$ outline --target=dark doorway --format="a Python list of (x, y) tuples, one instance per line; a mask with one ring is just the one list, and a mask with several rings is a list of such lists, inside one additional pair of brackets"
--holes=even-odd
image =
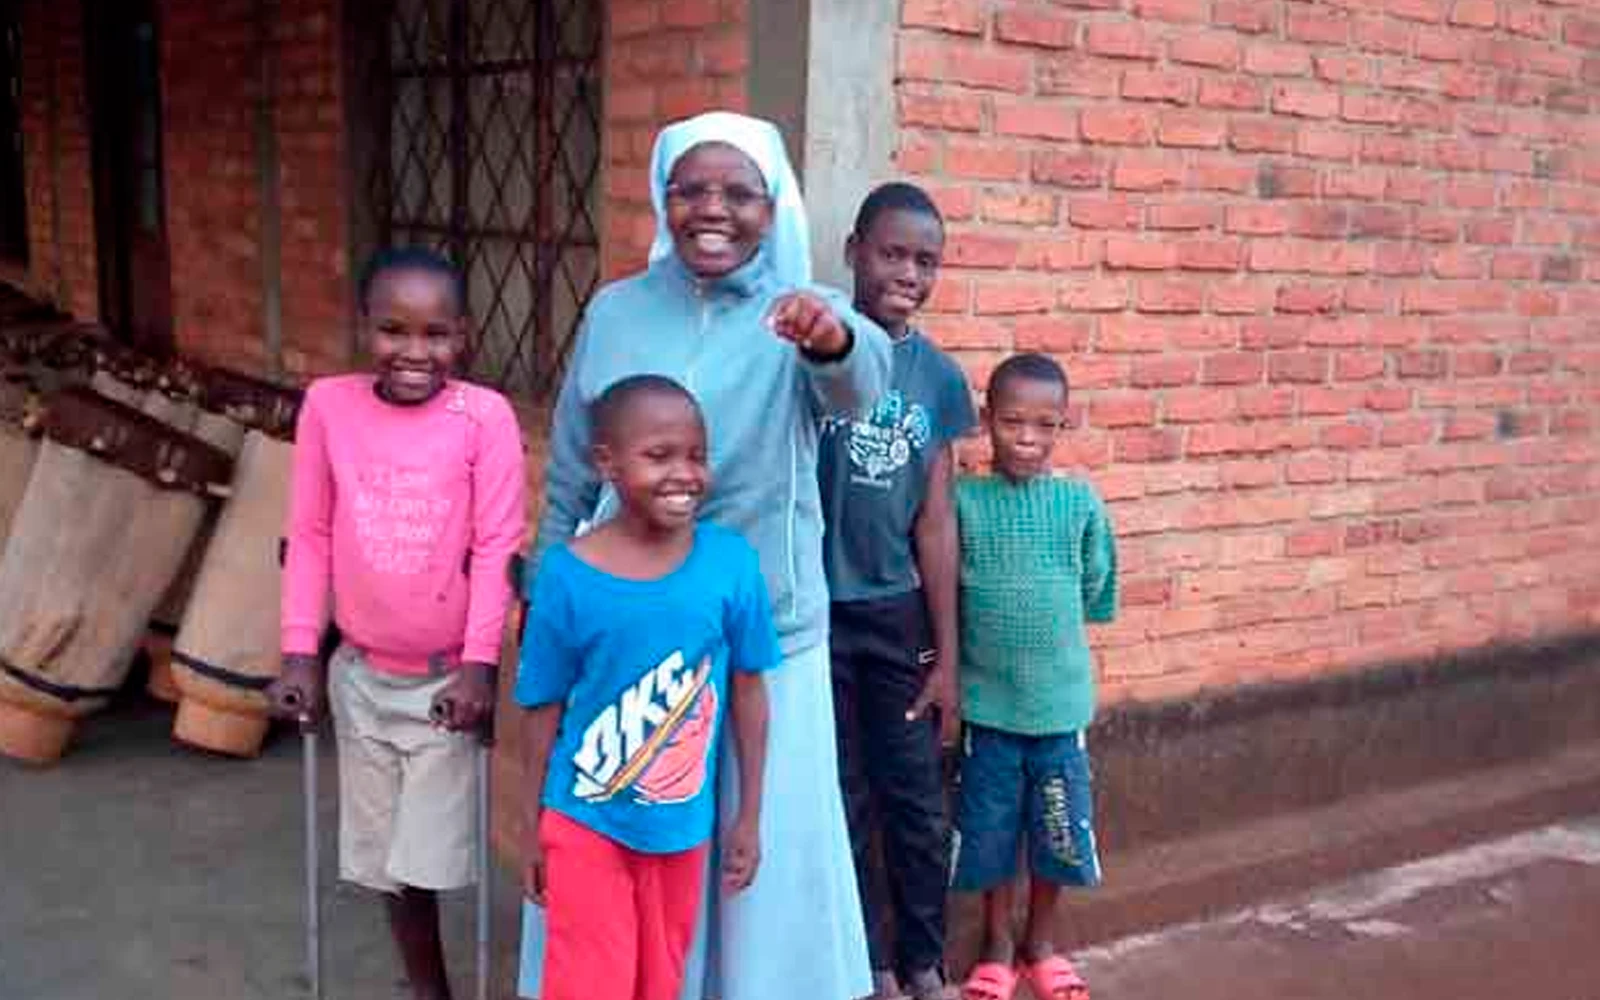
[(165, 213), (158, 21), (153, 0), (85, 0), (86, 49), (92, 121), (92, 145), (102, 321), (116, 334), (152, 352), (165, 353), (172, 346), (172, 309)]
[(23, 140), (20, 115), (21, 80), (20, 0), (0, 0), (0, 258), (15, 263), (26, 263), (28, 251)]

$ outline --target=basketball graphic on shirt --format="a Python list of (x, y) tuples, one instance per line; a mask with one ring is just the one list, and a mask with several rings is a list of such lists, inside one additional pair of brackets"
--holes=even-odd
[(868, 482), (883, 483), (887, 478), (907, 465), (915, 453), (925, 449), (932, 437), (932, 420), (927, 409), (920, 404), (907, 401), (900, 390), (890, 390), (873, 408), (864, 420), (850, 420), (848, 451), (851, 463)]
[(633, 802), (650, 805), (668, 805), (691, 801), (705, 789), (709, 755), (714, 743), (719, 704), (716, 689), (710, 682), (712, 663), (708, 656), (694, 669), (689, 669), (681, 652), (676, 652), (642, 675), (589, 723), (573, 761), (576, 773), (573, 794), (580, 800), (601, 804), (626, 793)]

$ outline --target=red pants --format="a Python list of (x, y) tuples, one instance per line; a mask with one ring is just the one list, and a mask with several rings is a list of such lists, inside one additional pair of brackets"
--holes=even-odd
[(683, 982), (686, 956), (693, 937), (701, 897), (707, 846), (673, 854), (655, 855), (631, 850), (548, 808), (542, 814), (539, 835), (545, 854), (547, 933), (542, 1000), (676, 1000)]

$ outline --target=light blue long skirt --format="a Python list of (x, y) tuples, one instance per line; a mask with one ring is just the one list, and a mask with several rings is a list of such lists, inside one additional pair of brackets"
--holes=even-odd
[[(762, 862), (754, 885), (733, 896), (721, 894), (714, 850), (695, 945), (691, 955), (681, 1000), (855, 1000), (873, 992), (868, 955), (838, 780), (830, 673), (826, 644), (791, 656), (766, 677), (771, 708), (762, 823)], [(524, 910), (519, 994), (527, 998), (539, 997), (545, 936), (543, 909), (526, 902)], [(728, 820), (735, 812), (736, 768), (730, 752), (721, 761), (720, 812)]]

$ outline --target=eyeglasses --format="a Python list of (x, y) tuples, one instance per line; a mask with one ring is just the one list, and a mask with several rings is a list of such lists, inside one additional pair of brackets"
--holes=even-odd
[(765, 190), (757, 189), (742, 184), (722, 185), (695, 182), (684, 184), (669, 184), (666, 189), (666, 199), (670, 202), (689, 205), (698, 208), (706, 206), (714, 197), (727, 207), (734, 210), (746, 209), (768, 200), (769, 196)]

